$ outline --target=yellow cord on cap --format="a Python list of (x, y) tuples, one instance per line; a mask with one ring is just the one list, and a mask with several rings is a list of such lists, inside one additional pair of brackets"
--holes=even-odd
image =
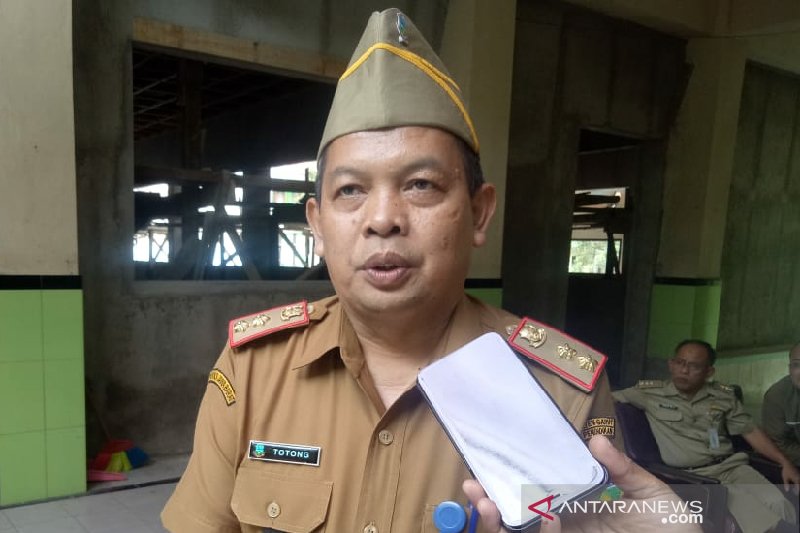
[(458, 85), (449, 77), (437, 69), (430, 63), (422, 57), (407, 50), (403, 49), (384, 43), (376, 43), (369, 48), (343, 73), (339, 80), (342, 81), (348, 77), (360, 67), (375, 50), (381, 49), (392, 53), (414, 65), (427, 75), (442, 88), (455, 104), (461, 113), (469, 129), (475, 148), (476, 152), (479, 152), (479, 144), (475, 130), (471, 120), (463, 104), (458, 96), (449, 85), (460, 91)]

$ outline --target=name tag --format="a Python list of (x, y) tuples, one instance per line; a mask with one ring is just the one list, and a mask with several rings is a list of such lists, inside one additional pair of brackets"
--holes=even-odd
[(250, 440), (248, 459), (255, 460), (296, 464), (302, 464), (314, 466), (319, 466), (321, 449), (320, 447)]

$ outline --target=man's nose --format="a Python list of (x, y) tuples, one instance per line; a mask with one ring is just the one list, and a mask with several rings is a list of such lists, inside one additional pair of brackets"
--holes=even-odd
[(408, 230), (408, 217), (406, 205), (399, 191), (373, 191), (367, 201), (368, 205), (366, 224), (366, 234), (387, 237), (394, 235), (405, 235)]

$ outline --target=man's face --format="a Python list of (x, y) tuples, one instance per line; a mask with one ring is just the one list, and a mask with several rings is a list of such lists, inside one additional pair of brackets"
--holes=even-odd
[(307, 202), (306, 214), (315, 236), (315, 252), (325, 258), (333, 284), (342, 302), (361, 312), (416, 310), (454, 305), (463, 291), (463, 282), (467, 274), (471, 249), (484, 243), (486, 230), (494, 210), (495, 198), (493, 186), (485, 184), (470, 198), (461, 150), (455, 137), (439, 129), (422, 127), (400, 127), (391, 129), (357, 132), (337, 138), (328, 146), (320, 199)]
[(677, 390), (683, 393), (690, 394), (697, 392), (714, 372), (714, 368), (709, 365), (708, 355), (704, 347), (696, 344), (686, 344), (680, 348), (669, 362), (669, 369), (671, 374), (671, 378)]
[(796, 388), (800, 388), (800, 343), (790, 352), (789, 374), (793, 383)]

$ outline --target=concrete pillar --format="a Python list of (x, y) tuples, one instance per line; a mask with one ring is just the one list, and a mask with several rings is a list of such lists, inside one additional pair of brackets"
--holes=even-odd
[(668, 150), (663, 207), (664, 211), (657, 269), (658, 277), (719, 279), (739, 110), (745, 63), (745, 50), (735, 39), (692, 39), (687, 48), (687, 59), (693, 66), (693, 71), (676, 124), (671, 133)]
[(501, 274), (502, 236), (508, 148), (516, 9), (516, 0), (458, 0), (450, 2), (442, 40), (440, 56), (461, 88), (479, 137), (482, 166), (486, 179), (497, 187), (498, 208), (489, 231), (487, 244), (474, 253), (469, 277), (497, 279)]

